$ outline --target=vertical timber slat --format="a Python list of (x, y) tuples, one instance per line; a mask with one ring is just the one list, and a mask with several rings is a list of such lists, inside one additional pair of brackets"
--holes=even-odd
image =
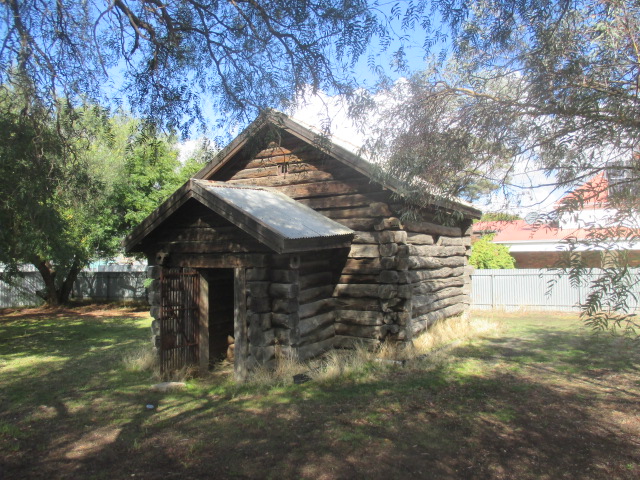
[(246, 380), (248, 369), (247, 363), (248, 361), (248, 334), (246, 314), (246, 269), (237, 267), (234, 271), (234, 336), (235, 340), (234, 363), (234, 375), (236, 380), (242, 382)]
[(208, 372), (209, 364), (209, 287), (208, 282), (205, 276), (200, 273), (199, 280), (200, 284), (199, 293), (199, 331), (199, 363), (200, 374), (203, 375)]

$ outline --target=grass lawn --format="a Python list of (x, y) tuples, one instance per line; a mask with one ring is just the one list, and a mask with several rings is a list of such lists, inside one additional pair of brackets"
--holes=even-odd
[(152, 393), (150, 373), (136, 369), (122, 360), (147, 342), (150, 319), (145, 314), (124, 310), (83, 309), (68, 311), (24, 311), (0, 315), (0, 479), (50, 478), (172, 478), (375, 479), (434, 478), (541, 479), (640, 478), (640, 349), (638, 343), (589, 336), (574, 317), (544, 313), (520, 314), (476, 313), (478, 317), (497, 319), (504, 327), (489, 336), (459, 343), (433, 359), (399, 366), (373, 362), (339, 379), (276, 386), (234, 385), (222, 372), (200, 380), (190, 380), (184, 392)]

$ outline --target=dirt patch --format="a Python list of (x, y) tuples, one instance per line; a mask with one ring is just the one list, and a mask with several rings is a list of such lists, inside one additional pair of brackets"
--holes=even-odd
[(0, 309), (0, 321), (8, 321), (24, 319), (31, 319), (77, 317), (81, 318), (90, 317), (96, 318), (107, 317), (130, 317), (143, 318), (149, 316), (149, 307), (141, 305), (133, 305), (121, 306), (94, 304), (88, 304), (75, 307), (50, 307), (44, 306), (40, 307), (12, 309), (10, 308)]

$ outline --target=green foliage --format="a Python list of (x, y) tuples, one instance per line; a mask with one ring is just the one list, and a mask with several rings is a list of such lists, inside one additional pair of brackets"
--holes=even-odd
[[(29, 78), (35, 86), (33, 94), (44, 102), (55, 97), (87, 98), (96, 103), (103, 103), (106, 97), (116, 101), (124, 94), (135, 112), (164, 126), (182, 125), (185, 132), (195, 120), (204, 120), (204, 109), (212, 106), (224, 122), (244, 121), (266, 107), (285, 108), (293, 97), (309, 86), (314, 90), (348, 91), (353, 84), (347, 72), (373, 38), (389, 39), (387, 26), (377, 20), (376, 13), (365, 0), (320, 0), (315, 2), (283, 0), (264, 2), (188, 1), (159, 3), (154, 0), (103, 2), (78, 2), (74, 0), (11, 0), (0, 4), (0, 16), (5, 26), (0, 32), (0, 83), (6, 83), (9, 65)], [(109, 69), (116, 66), (125, 80), (121, 92), (113, 92), (107, 81)]]
[(493, 235), (485, 235), (472, 244), (472, 252), (468, 262), (476, 268), (483, 269), (511, 269), (515, 268), (515, 259), (509, 254), (509, 250), (506, 246), (492, 243)]
[(60, 102), (56, 119), (38, 104), (25, 103), (19, 91), (0, 87), (0, 185), (4, 194), (0, 203), (0, 262), (6, 266), (5, 279), (16, 273), (20, 264), (32, 263), (42, 274), (46, 289), (42, 296), (51, 304), (66, 302), (77, 274), (91, 259), (112, 257), (120, 251), (120, 239), (129, 229), (152, 211), (156, 206), (185, 181), (199, 162), (192, 159), (184, 170), (178, 160), (174, 138), (160, 135), (152, 128), (123, 114), (109, 119), (105, 111), (92, 107), (68, 109)]

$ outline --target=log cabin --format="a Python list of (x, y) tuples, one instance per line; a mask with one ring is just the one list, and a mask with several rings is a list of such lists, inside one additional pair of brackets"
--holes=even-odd
[(466, 201), (434, 197), (430, 204), (419, 209), (419, 221), (401, 221), (406, 205), (398, 185), (378, 179), (371, 164), (352, 151), (319, 134), (314, 129), (275, 111), (262, 115), (129, 234), (123, 242), (127, 252), (142, 252), (149, 261), (150, 295), (153, 337), (164, 373), (194, 363), (203, 371), (226, 356), (233, 358), (235, 378), (242, 381), (254, 365), (273, 365), (278, 355), (291, 355), (303, 361), (335, 348), (351, 348), (358, 341), (374, 347), (385, 340), (407, 343), (436, 321), (464, 313), (470, 302), (470, 226), (481, 213)]

